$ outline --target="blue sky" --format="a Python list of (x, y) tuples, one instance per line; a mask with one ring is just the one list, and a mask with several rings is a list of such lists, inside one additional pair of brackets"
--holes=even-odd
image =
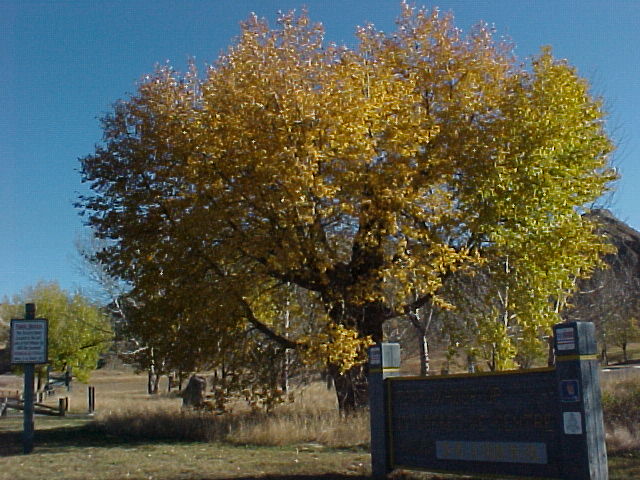
[[(179, 70), (184, 70), (189, 57), (194, 57), (200, 67), (213, 62), (239, 33), (239, 22), (254, 12), (273, 21), (278, 11), (308, 6), (311, 18), (324, 24), (328, 40), (353, 45), (354, 27), (372, 21), (380, 30), (391, 31), (399, 11), (399, 0), (308, 0), (304, 1), (256, 0), (95, 1), (91, 0), (0, 0), (0, 221), (0, 300), (42, 280), (56, 280), (69, 291), (88, 285), (77, 266), (74, 240), (82, 235), (83, 225), (72, 203), (83, 190), (78, 172), (78, 158), (89, 154), (102, 137), (98, 120), (115, 101), (135, 91), (137, 81), (157, 65), (168, 60)], [(465, 30), (481, 20), (494, 25), (498, 34), (509, 37), (516, 44), (516, 52), (522, 60), (538, 52), (542, 45), (552, 45), (556, 57), (567, 58), (592, 85), (594, 93), (603, 97), (609, 115), (608, 128), (618, 147), (614, 161), (623, 177), (609, 203), (613, 213), (633, 227), (640, 230), (640, 1), (636, 0), (530, 0), (466, 1), (415, 2), (455, 13), (456, 25)]]

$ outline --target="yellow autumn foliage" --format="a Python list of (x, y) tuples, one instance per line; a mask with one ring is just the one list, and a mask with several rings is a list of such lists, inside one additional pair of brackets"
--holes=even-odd
[[(242, 24), (239, 39), (201, 76), (193, 66), (185, 75), (164, 66), (143, 81), (134, 97), (122, 102), (104, 120), (105, 144), (82, 160), (82, 174), (94, 192), (79, 201), (97, 235), (113, 241), (100, 257), (114, 275), (130, 283), (138, 303), (154, 299), (172, 303), (173, 312), (202, 301), (201, 315), (192, 314), (193, 321), (211, 322), (216, 333), (231, 338), (244, 328), (255, 329), (269, 340), (341, 366), (343, 373), (361, 361), (363, 346), (383, 340), (383, 323), (428, 304), (447, 312), (460, 308), (464, 300), (445, 291), (450, 278), (483, 272), (491, 285), (476, 299), (487, 307), (463, 327), (469, 349), (489, 341), (497, 365), (509, 366), (520, 352), (536, 350), (558, 315), (558, 307), (574, 287), (575, 278), (590, 273), (607, 246), (581, 214), (608, 189), (617, 174), (608, 166), (612, 146), (604, 128), (601, 102), (590, 94), (588, 85), (567, 62), (555, 59), (546, 49), (527, 66), (520, 64), (509, 45), (494, 39), (492, 30), (482, 23), (465, 34), (455, 27), (452, 16), (402, 4), (395, 33), (382, 33), (370, 25), (357, 29), (358, 45), (352, 48), (325, 43), (323, 27), (312, 22), (307, 14), (282, 13), (275, 28), (254, 15)], [(285, 334), (275, 321), (282, 296), (269, 293), (281, 285), (296, 285), (324, 311), (327, 328), (298, 315), (299, 329)]]

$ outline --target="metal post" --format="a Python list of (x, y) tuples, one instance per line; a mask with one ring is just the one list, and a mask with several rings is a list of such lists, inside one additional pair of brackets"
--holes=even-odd
[[(33, 451), (34, 435), (34, 382), (35, 364), (24, 364), (24, 387), (23, 434), (23, 450), (26, 455)], [(35, 304), (28, 302), (25, 306), (25, 320), (35, 320)]]

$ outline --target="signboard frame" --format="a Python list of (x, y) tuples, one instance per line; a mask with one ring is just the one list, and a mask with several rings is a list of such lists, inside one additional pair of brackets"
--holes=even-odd
[[(25, 365), (48, 364), (48, 320), (43, 318), (35, 319), (11, 319), (10, 336), (10, 363), (13, 365)], [(21, 334), (22, 330), (29, 331), (33, 334), (30, 338), (24, 338)], [(18, 350), (19, 345), (23, 348)], [(17, 352), (26, 352), (20, 354)]]
[(554, 325), (555, 366), (527, 370), (421, 377), (399, 377), (400, 357), (400, 344), (383, 343), (370, 347), (369, 384), (372, 474), (375, 479), (384, 479), (395, 468), (458, 474), (528, 477), (569, 480), (608, 480), (608, 469), (601, 401), (598, 358), (594, 324), (585, 322), (571, 322)]

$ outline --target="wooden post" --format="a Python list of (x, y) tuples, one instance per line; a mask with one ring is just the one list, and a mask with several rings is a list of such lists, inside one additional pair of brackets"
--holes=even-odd
[(88, 390), (88, 413), (92, 415), (95, 411), (95, 387), (89, 385)]
[(377, 479), (385, 478), (391, 472), (391, 464), (389, 456), (389, 432), (387, 419), (388, 401), (386, 393), (385, 378), (399, 374), (400, 360), (400, 345), (396, 343), (381, 343), (369, 348), (369, 374), (368, 379), (371, 435), (371, 450), (372, 476)]
[[(24, 365), (24, 400), (23, 423), (23, 453), (28, 454), (33, 451), (34, 435), (34, 381), (35, 365), (31, 363)], [(35, 320), (35, 304), (28, 302), (25, 306), (25, 320)]]
[(554, 326), (556, 365), (556, 372), (560, 402), (560, 428), (563, 463), (562, 467), (563, 479), (570, 480), (608, 480), (607, 457), (603, 422), (599, 376), (600, 368), (598, 359), (594, 324), (589, 322), (571, 322)]

